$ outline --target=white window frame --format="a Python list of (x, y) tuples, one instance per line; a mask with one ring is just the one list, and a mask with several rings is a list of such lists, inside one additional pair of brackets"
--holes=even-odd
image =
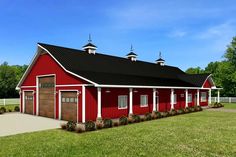
[[(118, 95), (118, 109), (127, 109), (128, 107), (128, 96), (126, 95)], [(124, 99), (126, 100), (122, 100), (126, 103), (126, 106), (120, 107), (120, 104), (119, 104), (121, 100), (119, 99)]]
[[(192, 94), (191, 93), (190, 94), (188, 94), (188, 103), (192, 103)], [(190, 98), (191, 98), (191, 99)], [(190, 100), (191, 100), (191, 101)]]
[[(207, 102), (207, 93), (206, 92), (201, 92), (201, 102)], [(203, 97), (203, 94), (204, 94), (204, 97)], [(204, 99), (203, 99), (204, 98)]]
[[(140, 106), (143, 107), (147, 107), (148, 105), (148, 95), (140, 95)], [(145, 104), (142, 104), (143, 100), (142, 102), (143, 97), (146, 102)]]

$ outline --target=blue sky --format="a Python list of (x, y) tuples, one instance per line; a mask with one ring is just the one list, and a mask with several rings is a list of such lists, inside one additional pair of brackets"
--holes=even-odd
[(0, 63), (6, 61), (10, 64), (29, 64), (36, 50), (36, 46), (37, 42), (41, 42), (75, 48), (81, 49), (82, 46), (87, 43), (88, 33), (92, 34), (93, 43), (98, 46), (98, 52), (119, 56), (124, 56), (129, 52), (131, 43), (132, 43), (139, 60), (154, 62), (157, 58), (160, 50), (167, 64), (179, 67), (185, 71), (188, 67), (194, 67), (199, 66), (203, 68), (211, 61), (221, 60), (227, 45), (236, 34), (236, 12), (235, 1), (231, 0), (227, 0), (223, 1), (219, 0), (145, 0), (106, 0), (95, 1), (90, 0), (86, 1), (82, 0), (30, 0), (14, 1), (0, 0)]

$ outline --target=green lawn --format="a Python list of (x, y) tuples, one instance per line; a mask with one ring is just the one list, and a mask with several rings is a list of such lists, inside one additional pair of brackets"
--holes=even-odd
[(224, 104), (224, 108), (227, 109), (236, 109), (236, 103), (222, 103)]
[(68, 132), (58, 129), (56, 130), (44, 131), (33, 133), (29, 133), (0, 138), (1, 145), (0, 150), (0, 156), (23, 156), (21, 157), (46, 156), (50, 157), (63, 156), (67, 157), (72, 156), (87, 156), (91, 157), (98, 156), (166, 156), (197, 156), (195, 157), (204, 156), (232, 156), (236, 156), (236, 113), (218, 112), (204, 111), (202, 112), (194, 113), (145, 122), (114, 128), (80, 134)]
[(10, 109), (13, 111), (14, 111), (15, 106), (19, 106), (19, 104), (15, 104), (11, 105), (4, 105), (6, 106), (0, 105), (0, 109), (1, 107), (5, 107), (7, 111)]

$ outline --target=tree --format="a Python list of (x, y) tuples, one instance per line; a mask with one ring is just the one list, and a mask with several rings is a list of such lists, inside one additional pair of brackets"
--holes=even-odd
[(204, 70), (199, 67), (195, 67), (197, 68), (188, 68), (186, 71), (186, 73), (191, 74), (199, 74), (204, 73)]
[(4, 62), (4, 63), (0, 65), (0, 98), (12, 98), (19, 97), (19, 95), (17, 91), (15, 89), (17, 84), (25, 71), (27, 67), (26, 65), (20, 66), (16, 65), (12, 66), (9, 66), (7, 62)]

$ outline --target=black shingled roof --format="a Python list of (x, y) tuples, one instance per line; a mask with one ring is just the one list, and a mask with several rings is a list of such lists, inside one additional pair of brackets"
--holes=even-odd
[(90, 46), (93, 47), (97, 48), (95, 45), (89, 42), (89, 43), (83, 46), (83, 48), (86, 47)]
[(136, 56), (138, 55), (133, 52), (131, 52), (126, 55), (127, 56)]
[(97, 53), (94, 55), (89, 54), (84, 51), (75, 49), (68, 48), (46, 44), (37, 43), (49, 51), (54, 57), (58, 61), (63, 65), (65, 69), (83, 77), (94, 82), (98, 84), (107, 85), (126, 85), (149, 86), (164, 86), (187, 87), (201, 87), (209, 74), (197, 75), (191, 75), (187, 74), (178, 68), (171, 66), (160, 66), (160, 65), (148, 62), (140, 61), (133, 62), (125, 58), (118, 57)]

